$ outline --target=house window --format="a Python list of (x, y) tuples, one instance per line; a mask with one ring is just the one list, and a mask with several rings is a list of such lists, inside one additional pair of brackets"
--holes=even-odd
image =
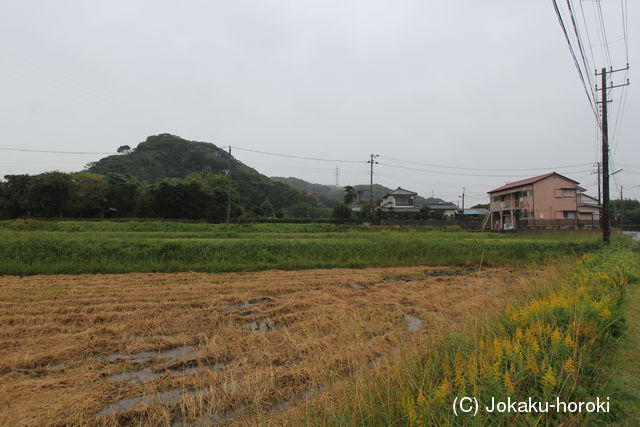
[(396, 198), (395, 203), (396, 206), (413, 206), (413, 199), (409, 198)]
[(494, 196), (492, 199), (493, 202), (500, 202), (501, 200), (500, 196)]
[(562, 192), (563, 197), (574, 197), (575, 195), (575, 190), (573, 189), (563, 189)]
[(565, 219), (575, 219), (576, 217), (576, 211), (563, 211), (564, 220)]

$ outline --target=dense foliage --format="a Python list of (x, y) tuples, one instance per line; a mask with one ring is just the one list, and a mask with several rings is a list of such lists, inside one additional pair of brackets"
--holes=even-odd
[(138, 181), (155, 184), (164, 179), (171, 178), (183, 179), (192, 174), (207, 169), (216, 175), (225, 175), (228, 170), (237, 191), (239, 204), (245, 208), (246, 212), (261, 215), (261, 205), (267, 198), (274, 208), (274, 214), (282, 216), (319, 218), (330, 216), (330, 211), (311, 193), (297, 189), (285, 183), (274, 181), (232, 157), (229, 153), (210, 143), (189, 141), (167, 133), (149, 137), (134, 149), (126, 149), (121, 152), (125, 154), (109, 156), (89, 165), (89, 172), (101, 174), (115, 173), (135, 177)]
[[(6, 176), (6, 181), (0, 185), (0, 216), (11, 218), (22, 217), (61, 217), (84, 218), (109, 217), (137, 217), (204, 220), (212, 222), (220, 222), (226, 219), (228, 199), (228, 177), (213, 174), (208, 168), (200, 172), (192, 174), (183, 179), (163, 179), (151, 185), (141, 183), (129, 176), (111, 173), (105, 176), (86, 172), (69, 173), (49, 172), (34, 176), (22, 175), (14, 175)], [(231, 213), (234, 217), (239, 215), (241, 211), (237, 190), (232, 184), (231, 199)]]
[(0, 185), (0, 218), (35, 217), (60, 217), (83, 218), (110, 217), (136, 217), (204, 220), (217, 223), (226, 220), (229, 179), (231, 179), (231, 218), (242, 217), (248, 218), (263, 217), (326, 218), (330, 216), (331, 210), (323, 206), (315, 196), (280, 182), (275, 182), (234, 159), (226, 152), (212, 144), (188, 141), (165, 134), (151, 137), (133, 149), (126, 145), (118, 148), (119, 155), (109, 156), (91, 165), (87, 171), (74, 173), (49, 172), (33, 176), (25, 175), (8, 175)]
[(624, 225), (626, 227), (636, 229), (640, 229), (640, 200), (625, 199), (623, 200), (611, 200), (612, 223), (616, 226)]

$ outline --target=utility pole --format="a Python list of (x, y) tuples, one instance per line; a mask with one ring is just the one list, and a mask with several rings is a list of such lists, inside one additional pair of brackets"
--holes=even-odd
[(229, 157), (228, 161), (227, 178), (228, 183), (227, 188), (227, 193), (228, 198), (227, 203), (227, 208), (226, 223), (230, 223), (231, 205), (231, 164), (232, 160), (231, 151), (231, 146), (229, 146), (229, 151), (228, 149)]
[(338, 187), (339, 185), (339, 169), (340, 168), (336, 167), (335, 172), (335, 186)]
[(600, 73), (596, 72), (596, 76), (601, 75), (601, 95), (602, 121), (601, 125), (602, 139), (602, 193), (602, 222), (603, 242), (608, 245), (610, 242), (610, 210), (609, 179), (609, 155), (608, 132), (608, 119), (607, 115), (608, 105), (607, 95), (607, 91), (617, 87), (629, 85), (629, 80), (623, 84), (614, 86), (612, 82), (607, 88), (607, 73), (612, 74), (619, 71), (629, 70), (629, 65), (627, 64), (626, 68), (615, 70), (611, 69), (608, 71), (606, 67), (602, 68)]
[[(601, 164), (600, 162), (596, 162), (596, 166), (597, 168), (596, 172), (597, 176), (598, 196), (598, 202), (600, 205), (601, 201)], [(594, 172), (590, 173), (593, 174), (593, 173)]]
[(462, 200), (462, 214), (464, 215), (465, 198), (465, 191), (466, 189), (463, 185)]
[(373, 159), (379, 157), (379, 155), (370, 154), (370, 160), (366, 163), (370, 163), (370, 212), (373, 213), (373, 167), (374, 163), (377, 164), (379, 163)]
[(603, 213), (602, 217), (603, 237), (603, 242), (606, 244), (610, 244), (610, 218), (609, 195), (609, 148), (608, 144), (607, 91), (606, 79), (607, 69), (603, 67), (601, 72), (602, 86), (602, 143), (602, 183), (603, 187), (602, 192), (603, 199), (602, 203)]

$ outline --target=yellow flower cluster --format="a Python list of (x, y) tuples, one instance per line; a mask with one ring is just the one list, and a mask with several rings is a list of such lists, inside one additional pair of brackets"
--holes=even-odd
[[(607, 330), (616, 319), (615, 310), (622, 295), (621, 291), (631, 278), (640, 278), (640, 264), (634, 254), (612, 251), (606, 255), (585, 254), (566, 284), (558, 286), (549, 296), (537, 298), (519, 306), (511, 306), (506, 309), (503, 317), (490, 334), (480, 337), (474, 346), (449, 353), (442, 362), (442, 375), (427, 395), (434, 398), (429, 402), (421, 393), (419, 398), (403, 400), (404, 411), (410, 424), (415, 425), (420, 423), (419, 413), (428, 413), (417, 410), (415, 405), (450, 405), (453, 396), (467, 395), (470, 390), (474, 396), (483, 397), (483, 393), (495, 393), (497, 389), (510, 396), (530, 396), (534, 395), (545, 396), (572, 393), (571, 384), (579, 384), (580, 375), (584, 375), (584, 355), (593, 349), (593, 345)], [(431, 420), (434, 412), (428, 412)]]

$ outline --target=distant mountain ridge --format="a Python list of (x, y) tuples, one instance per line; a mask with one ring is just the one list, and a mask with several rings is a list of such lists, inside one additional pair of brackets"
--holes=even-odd
[[(326, 205), (330, 202), (336, 202), (343, 199), (345, 192), (343, 186), (339, 186), (311, 183), (295, 177), (276, 177), (271, 177), (272, 180), (285, 183), (295, 188), (307, 191), (315, 195)], [(374, 200), (378, 200), (388, 193), (394, 190), (379, 184), (373, 184), (373, 194)], [(362, 200), (368, 202), (370, 189), (369, 185), (364, 184), (360, 185), (353, 185), (354, 189), (362, 192)], [(418, 195), (416, 199), (417, 204), (429, 204), (444, 203), (445, 201), (439, 198), (425, 198)]]

